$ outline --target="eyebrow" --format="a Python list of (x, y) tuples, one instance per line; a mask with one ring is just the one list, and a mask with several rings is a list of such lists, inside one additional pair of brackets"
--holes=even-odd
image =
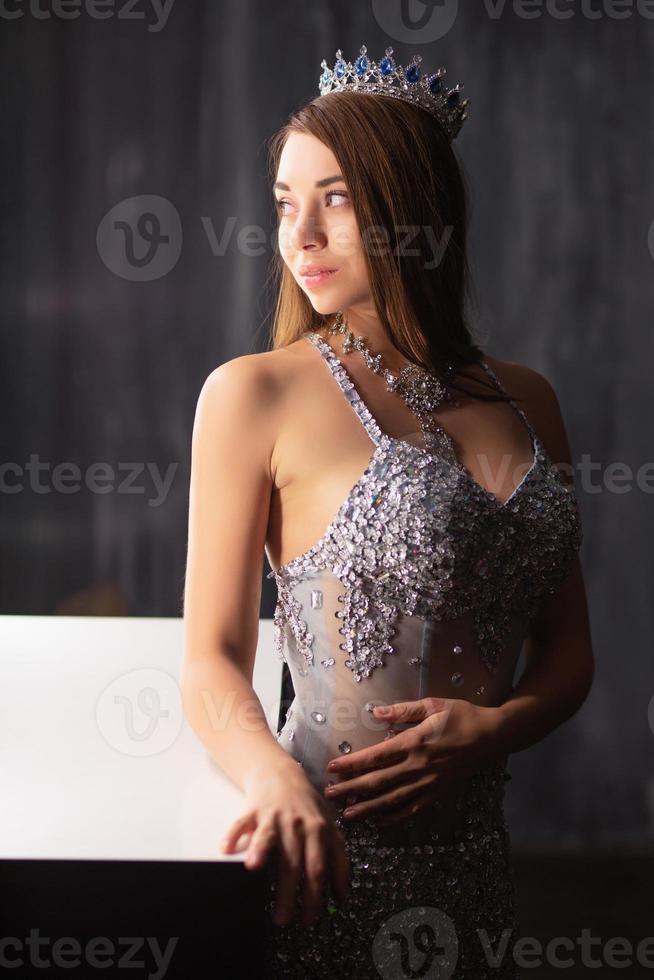
[[(315, 182), (315, 187), (323, 187), (338, 181), (345, 181), (341, 174), (329, 177), (327, 177)], [(279, 189), (288, 191), (292, 190), (289, 185), (280, 181), (276, 181), (273, 186), (273, 189)]]

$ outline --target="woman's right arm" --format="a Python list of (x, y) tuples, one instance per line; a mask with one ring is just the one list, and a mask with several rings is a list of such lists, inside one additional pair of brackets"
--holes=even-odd
[(264, 550), (274, 477), (272, 463), (281, 402), (279, 379), (266, 354), (240, 356), (216, 368), (205, 381), (198, 399), (192, 437), (187, 560), (184, 593), (184, 654), (181, 683), (185, 717), (212, 757), (245, 795), (247, 809), (227, 834), (225, 851), (236, 845), (243, 834), (251, 835), (246, 867), (259, 867), (271, 849), (280, 843), (280, 887), (277, 909), (284, 921), (292, 911), (295, 890), (302, 869), (306, 869), (305, 922), (316, 915), (328, 865), (340, 899), (347, 891), (348, 866), (343, 837), (332, 821), (324, 801), (293, 758), (278, 744), (251, 683), (258, 638)]

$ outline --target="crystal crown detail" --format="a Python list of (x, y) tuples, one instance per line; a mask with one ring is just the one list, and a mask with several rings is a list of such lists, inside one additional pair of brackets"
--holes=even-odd
[(435, 116), (442, 124), (451, 140), (457, 136), (467, 116), (468, 99), (462, 100), (460, 94), (464, 84), (458, 83), (451, 89), (447, 88), (444, 81), (446, 70), (442, 67), (428, 75), (423, 75), (420, 67), (421, 55), (416, 54), (406, 66), (398, 65), (392, 57), (393, 47), (386, 47), (384, 58), (378, 63), (368, 57), (366, 46), (362, 44), (358, 58), (353, 63), (344, 61), (341, 49), (336, 52), (336, 62), (331, 69), (323, 58), (321, 65), (323, 70), (319, 80), (320, 95), (347, 89), (365, 93), (387, 95), (417, 104)]

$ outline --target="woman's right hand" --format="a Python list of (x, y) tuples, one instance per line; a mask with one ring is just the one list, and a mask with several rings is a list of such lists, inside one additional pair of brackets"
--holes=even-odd
[(305, 886), (302, 902), (303, 912), (302, 925), (311, 925), (318, 916), (326, 875), (329, 870), (337, 901), (343, 902), (348, 894), (350, 865), (346, 850), (344, 836), (336, 825), (325, 801), (298, 767), (296, 761), (290, 759), (279, 766), (273, 765), (251, 774), (244, 790), (248, 808), (229, 828), (223, 840), (224, 852), (229, 853), (244, 835), (250, 838), (245, 865), (250, 871), (260, 868), (273, 848), (279, 843), (278, 856), (279, 877), (277, 887), (277, 902), (273, 918), (278, 925), (287, 925), (293, 915), (296, 890), (301, 874), (305, 872)]

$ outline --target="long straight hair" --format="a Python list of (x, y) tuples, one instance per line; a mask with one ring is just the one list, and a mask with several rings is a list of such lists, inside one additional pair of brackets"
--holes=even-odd
[[(392, 345), (405, 357), (437, 375), (448, 386), (488, 400), (507, 400), (486, 377), (481, 382), (493, 390), (492, 396), (469, 391), (448, 378), (443, 365), (451, 361), (460, 377), (466, 377), (465, 367), (483, 360), (483, 351), (473, 340), (466, 313), (466, 302), (474, 297), (467, 252), (468, 194), (465, 178), (447, 134), (436, 118), (422, 108), (393, 97), (346, 91), (319, 96), (292, 114), (268, 142), (271, 183), (275, 180), (286, 139), (293, 133), (311, 134), (330, 148), (338, 162), (350, 195), (362, 241), (370, 241), (366, 230), (381, 229), (385, 238), (374, 237), (372, 249), (363, 244), (369, 284), (376, 312)], [(333, 317), (316, 311), (276, 249), (270, 270), (277, 293), (272, 329), (272, 350), (287, 345), (331, 322)]]

